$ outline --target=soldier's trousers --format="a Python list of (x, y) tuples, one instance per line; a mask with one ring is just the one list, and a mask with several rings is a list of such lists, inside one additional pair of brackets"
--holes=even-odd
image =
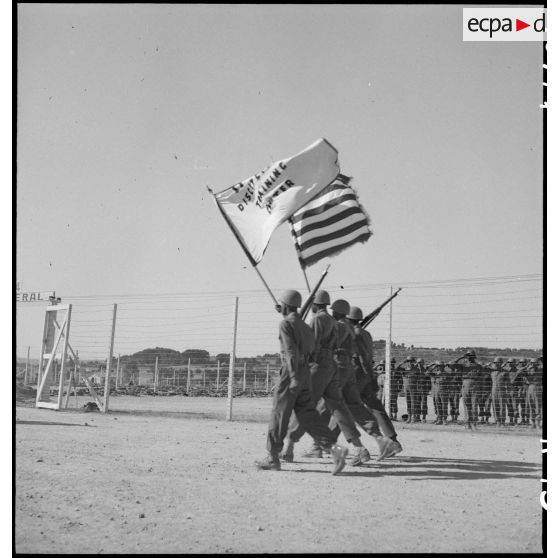
[(492, 402), (494, 413), (494, 417), (497, 423), (505, 423), (506, 415), (506, 411), (510, 409), (511, 405), (508, 391), (504, 388), (496, 388), (492, 390)]
[(407, 411), (409, 415), (409, 419), (419, 415), (421, 410), (419, 406), (419, 383), (418, 378), (403, 377), (403, 390), (406, 398), (407, 404)]
[[(369, 435), (377, 437), (381, 435), (378, 424), (373, 414), (364, 404), (360, 396), (356, 383), (355, 371), (349, 359), (341, 358), (337, 363), (341, 390), (346, 403), (351, 413), (355, 420)], [(330, 420), (330, 426), (336, 441), (341, 431), (340, 427), (335, 420)], [(321, 413), (328, 412), (323, 398), (318, 405), (317, 409)]]
[(533, 424), (542, 420), (543, 416), (542, 402), (543, 394), (543, 389), (542, 385), (529, 384), (527, 388), (527, 395), (526, 400), (527, 406), (528, 420)]
[(295, 390), (289, 390), (290, 380), (287, 369), (282, 365), (278, 384), (275, 391), (271, 416), (268, 429), (267, 444), (267, 450), (271, 456), (276, 457), (282, 451), (284, 439), (288, 431), (289, 421), (293, 411), (302, 426), (323, 448), (329, 448), (337, 439), (323, 421), (316, 409), (313, 401), (309, 383), (310, 375), (306, 365), (301, 365), (299, 372), (301, 377), (299, 387)]
[(425, 382), (419, 382), (418, 387), (418, 414), (425, 416), (428, 414), (428, 395), (430, 391), (430, 385), (426, 386)]
[(390, 414), (395, 415), (393, 416), (397, 415), (398, 411), (398, 394), (399, 396), (398, 390), (392, 388), (390, 390), (390, 404), (389, 402), (390, 410)]
[(511, 393), (511, 397), (512, 413), (509, 418), (519, 419), (520, 416), (523, 421), (527, 419), (528, 404), (527, 403), (527, 391), (525, 386), (512, 386)]
[(432, 387), (432, 393), (435, 410), (436, 414), (438, 418), (443, 420), (447, 419), (448, 413), (449, 396), (449, 392), (447, 388), (438, 384), (434, 384)]
[(367, 373), (364, 370), (360, 369), (356, 371), (356, 385), (363, 403), (367, 406), (372, 413), (378, 425), (384, 436), (390, 437), (395, 434), (395, 430), (391, 421), (386, 411), (384, 406), (378, 398), (371, 379)]
[(459, 412), (461, 393), (461, 388), (450, 388), (449, 398), (450, 412), (450, 416), (457, 416), (461, 413)]
[(478, 386), (473, 379), (464, 379), (462, 387), (462, 395), (465, 413), (465, 420), (468, 422), (477, 422), (478, 418)]
[(486, 417), (487, 422), (491, 414), (490, 410), (492, 397), (491, 396), (491, 392), (484, 389), (480, 389), (478, 393), (478, 399), (477, 397), (478, 407), (478, 415), (481, 417)]
[[(337, 367), (332, 359), (320, 359), (318, 363), (311, 363), (310, 368), (310, 379), (312, 400), (315, 407), (322, 397), (329, 413), (321, 415), (323, 424), (327, 426), (332, 415), (348, 442), (361, 436), (355, 424), (355, 421), (342, 395)], [(296, 414), (292, 414), (290, 420), (288, 431), (288, 439), (296, 444), (306, 431), (297, 419)]]

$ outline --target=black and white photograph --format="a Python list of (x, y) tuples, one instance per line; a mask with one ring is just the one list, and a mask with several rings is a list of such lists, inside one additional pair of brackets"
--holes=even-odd
[(547, 295), (552, 298), (552, 273), (547, 276), (547, 173), (547, 89), (547, 4), (377, 4), (13, 3), (13, 241), (13, 398), (12, 552), (16, 554), (547, 554), (547, 360)]

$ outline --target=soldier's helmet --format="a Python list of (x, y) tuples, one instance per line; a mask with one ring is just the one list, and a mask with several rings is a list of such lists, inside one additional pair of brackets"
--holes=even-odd
[(301, 295), (298, 291), (290, 289), (283, 292), (279, 299), (279, 301), (285, 304), (285, 305), (298, 308), (302, 306), (302, 299)]
[(415, 362), (415, 358), (412, 356), (407, 356), (405, 360), (409, 362)]
[(324, 290), (318, 290), (315, 296), (314, 301), (315, 304), (320, 304), (329, 305), (330, 303), (330, 296), (328, 292)]
[(530, 363), (537, 363), (537, 359), (535, 358), (531, 358), (530, 361)]
[(356, 320), (360, 320), (364, 317), (363, 316), (362, 310), (358, 307), (356, 306), (352, 306), (351, 305), (350, 310), (348, 315), (349, 319)]
[(415, 361), (418, 363), (424, 363), (424, 359), (423, 358), (419, 358)]
[(342, 299), (336, 299), (331, 305), (331, 310), (336, 312), (345, 316), (350, 313), (350, 306), (349, 304), (346, 300)]
[(509, 363), (515, 363), (515, 359), (513, 358), (508, 358), (506, 362)]
[(525, 364), (527, 363), (527, 359), (525, 358), (521, 358), (518, 362), (521, 364)]
[(440, 360), (438, 360), (433, 363), (437, 366), (441, 366), (443, 365), (441, 361)]
[(495, 363), (502, 363), (503, 361), (502, 357), (495, 357), (493, 361)]
[(476, 357), (476, 354), (474, 350), (470, 350), (471, 351), (467, 351), (465, 354), (466, 357)]

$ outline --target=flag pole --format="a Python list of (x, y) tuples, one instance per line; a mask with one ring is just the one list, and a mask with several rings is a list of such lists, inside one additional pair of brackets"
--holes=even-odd
[(260, 272), (257, 267), (257, 263), (247, 249), (233, 224), (229, 219), (227, 215), (221, 206), (214, 193), (212, 189), (208, 186), (206, 186), (207, 189), (211, 194), (219, 210), (239, 243), (252, 266), (260, 278), (266, 289), (270, 295), (273, 301), (275, 306), (278, 307), (279, 303), (273, 294), (267, 283)]

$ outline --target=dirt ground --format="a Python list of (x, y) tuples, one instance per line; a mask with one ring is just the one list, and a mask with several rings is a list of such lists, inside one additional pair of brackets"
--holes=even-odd
[[(518, 433), (486, 427), (475, 433), (456, 426), (410, 425), (396, 424), (404, 452), (381, 463), (372, 462), (360, 467), (348, 467), (338, 476), (331, 476), (331, 460), (300, 457), (311, 445), (307, 435), (296, 447), (294, 464), (284, 464), (281, 472), (256, 471), (254, 461), (265, 456), (266, 424), (271, 406), (271, 398), (234, 400), (234, 421), (225, 421), (227, 402), (223, 398), (152, 397), (112, 397), (111, 412), (104, 415), (74, 409), (58, 412), (21, 405), (16, 407), (16, 429), (15, 544), (17, 553), (258, 553), (523, 552), (542, 552), (542, 510), (539, 502), (541, 470), (540, 434), (526, 429)], [(363, 443), (376, 454), (375, 440), (363, 434)], [(78, 407), (90, 399), (79, 398)]]

